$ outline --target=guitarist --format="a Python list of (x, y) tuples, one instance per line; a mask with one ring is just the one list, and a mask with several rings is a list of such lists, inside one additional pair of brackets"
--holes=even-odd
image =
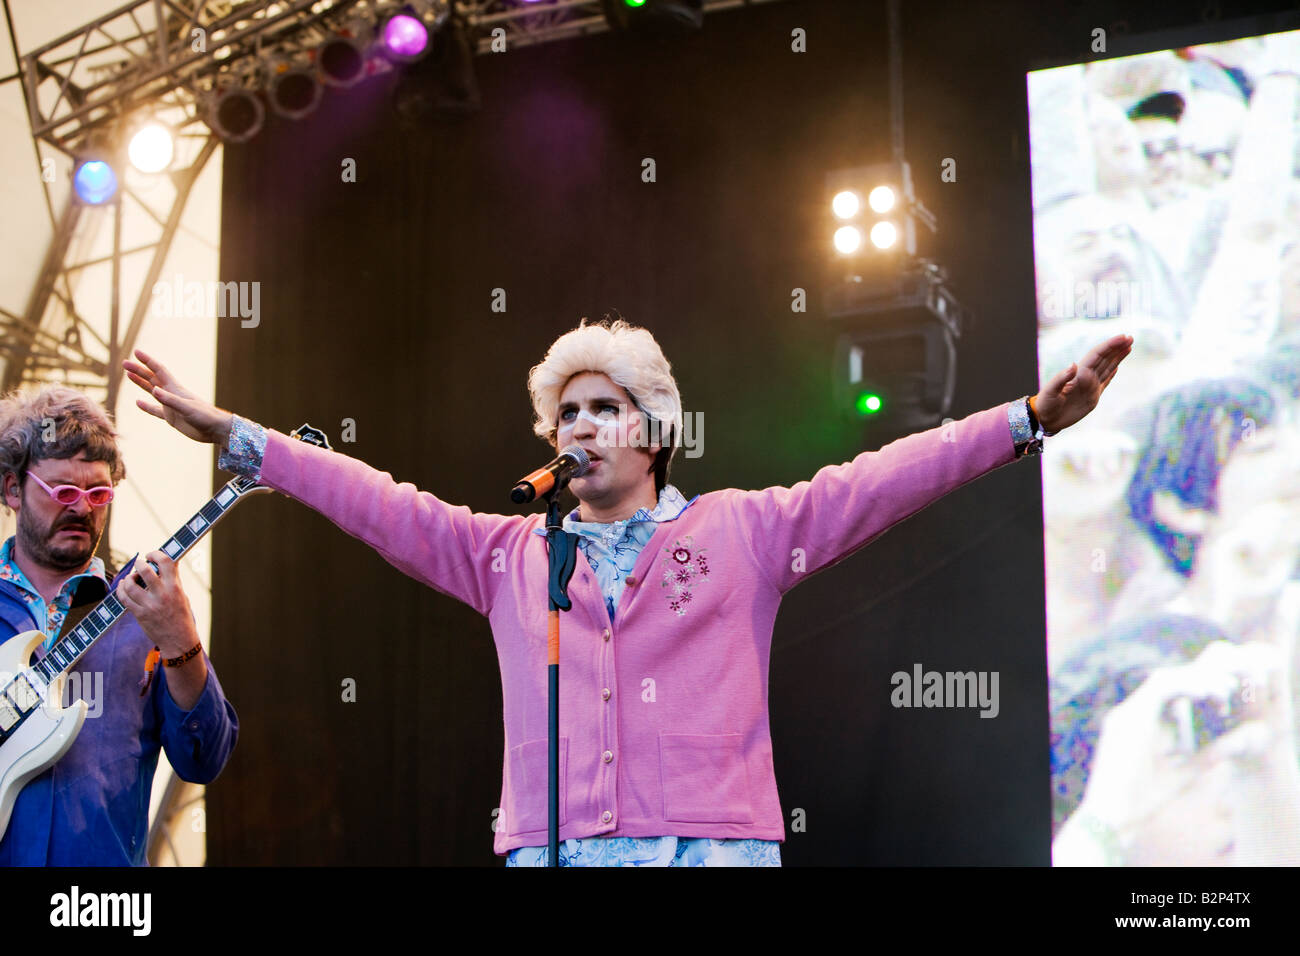
[(105, 528), (114, 487), (126, 474), (108, 412), (78, 391), (63, 385), (15, 391), (0, 400), (0, 475), (5, 505), (17, 515), (17, 533), (0, 545), (0, 644), (25, 631), (41, 630), (50, 637), (34, 656), (40, 658), (79, 606), (84, 613), (114, 590), (127, 611), (74, 667), (63, 705), (80, 696), (89, 706), (86, 720), (68, 752), (54, 765), (28, 782), (18, 797), (0, 847), (0, 865), (145, 865), (148, 805), (160, 748), (181, 779), (208, 784), (222, 771), (237, 739), (238, 721), (203, 650), (174, 562), (161, 550), (146, 556), (159, 570), (135, 559), (111, 581), (95, 552)]

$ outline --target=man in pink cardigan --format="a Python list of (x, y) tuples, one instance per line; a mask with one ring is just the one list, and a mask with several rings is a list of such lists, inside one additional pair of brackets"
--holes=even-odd
[[(556, 450), (577, 443), (592, 457), (590, 470), (569, 484), (580, 505), (564, 521), (585, 556), (569, 584), (573, 609), (563, 617), (561, 651), (559, 839), (562, 865), (780, 865), (779, 844), (785, 834), (773, 768), (767, 709), (769, 652), (781, 596), (803, 579), (840, 561), (938, 498), (997, 467), (1041, 450), (1041, 440), (1089, 414), (1132, 346), (1131, 336), (1116, 335), (1052, 378), (1041, 392), (902, 439), (787, 488), (716, 491), (687, 500), (666, 478), (682, 433), (681, 401), (669, 364), (649, 331), (623, 323), (589, 325), (585, 322), (557, 340), (529, 377), (535, 432)], [(472, 607), (490, 621), (501, 669), (505, 731), (501, 809), (493, 849), (511, 865), (547, 865), (547, 551), (542, 513), (511, 516), (470, 512), (344, 455), (304, 444), (215, 407), (186, 390), (158, 361), (139, 351), (123, 368), (155, 401), (136, 404), (193, 439), (219, 444), (221, 468), (249, 475), (319, 511), (406, 574)]]

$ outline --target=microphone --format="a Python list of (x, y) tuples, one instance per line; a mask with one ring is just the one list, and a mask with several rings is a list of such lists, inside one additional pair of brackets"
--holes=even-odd
[(566, 447), (552, 462), (526, 476), (517, 483), (511, 493), (511, 500), (517, 504), (530, 502), (540, 495), (544, 495), (557, 486), (562, 488), (570, 479), (583, 476), (590, 467), (590, 460), (585, 450), (575, 443)]

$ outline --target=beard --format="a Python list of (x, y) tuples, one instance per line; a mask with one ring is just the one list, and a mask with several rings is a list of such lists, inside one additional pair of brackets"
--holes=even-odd
[[(49, 528), (39, 527), (29, 508), (24, 508), (18, 513), (17, 534), (24, 552), (36, 563), (51, 570), (64, 571), (76, 571), (84, 567), (94, 554), (102, 534), (102, 528), (96, 532), (93, 515), (84, 519), (74, 518), (63, 519)], [(71, 528), (85, 531), (88, 537), (85, 541), (54, 542), (60, 531)]]

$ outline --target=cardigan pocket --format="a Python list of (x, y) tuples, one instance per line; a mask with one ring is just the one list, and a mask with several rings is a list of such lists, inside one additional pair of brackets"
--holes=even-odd
[[(549, 828), (548, 809), (548, 738), (541, 738), (515, 747), (510, 752), (510, 790), (505, 810), (507, 831), (510, 835), (538, 831), (545, 831)], [(566, 823), (567, 777), (567, 737), (562, 736), (559, 740), (558, 774), (559, 778), (559, 802), (558, 809), (559, 823), (562, 827)]]
[(753, 823), (753, 815), (747, 771), (740, 734), (703, 735), (665, 734), (659, 735), (661, 782), (664, 798), (664, 822), (701, 823)]

